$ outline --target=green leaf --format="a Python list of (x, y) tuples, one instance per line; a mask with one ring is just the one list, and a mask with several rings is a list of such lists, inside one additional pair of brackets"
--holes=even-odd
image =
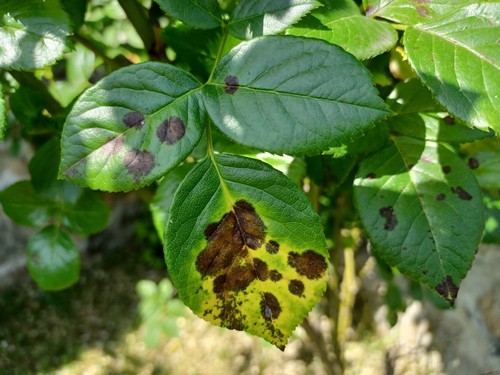
[(79, 278), (80, 268), (80, 260), (79, 251), (67, 233), (59, 227), (52, 225), (45, 228), (33, 235), (28, 244), (27, 251), (27, 264), (29, 272), (40, 288), (47, 290), (58, 290), (66, 288), (77, 282)]
[(400, 114), (424, 112), (444, 112), (441, 105), (436, 102), (432, 96), (431, 92), (417, 79), (412, 79), (406, 82), (402, 82), (395, 86), (394, 90), (390, 94), (387, 99), (386, 102), (394, 112)]
[(68, 117), (62, 135), (62, 159), (59, 174), (81, 185), (108, 191), (126, 191), (146, 185), (159, 178), (186, 158), (200, 139), (206, 120), (206, 114), (201, 102), (199, 90), (200, 84), (195, 78), (185, 71), (163, 63), (150, 62), (127, 67), (113, 73), (88, 90), (78, 99)]
[(275, 34), (283, 31), (293, 24), (310, 11), (320, 4), (315, 0), (255, 0), (253, 1), (242, 1), (238, 4), (233, 13), (228, 26), (229, 32), (240, 39), (250, 39), (265, 35)]
[(220, 7), (217, 0), (186, 0), (182, 1), (176, 0), (154, 0), (159, 4), (160, 8), (168, 14), (177, 18), (188, 25), (202, 29), (211, 29), (221, 26), (222, 22)]
[(150, 205), (154, 225), (161, 240), (164, 244), (165, 229), (168, 215), (172, 202), (174, 194), (180, 184), (187, 174), (192, 169), (193, 164), (183, 164), (167, 174), (163, 179), (157, 189)]
[(202, 161), (190, 172), (175, 194), (166, 228), (165, 257), (171, 278), (185, 304), (201, 317), (217, 325), (248, 332), (260, 336), (283, 350), (292, 332), (319, 300), (325, 290), (328, 264), (325, 240), (318, 216), (303, 193), (286, 177), (263, 162), (242, 157), (221, 154)]
[(500, 189), (500, 153), (496, 152), (488, 152), (480, 152), (469, 157), (467, 161), (469, 166), (478, 180), (480, 186), (486, 189)]
[(291, 155), (315, 154), (358, 136), (374, 122), (391, 113), (378, 96), (372, 84), (370, 73), (355, 58), (338, 47), (319, 40), (288, 36), (267, 36), (240, 44), (224, 57), (216, 70), (213, 81), (204, 87), (204, 98), (206, 107), (214, 123), (228, 136), (239, 143), (275, 153), (285, 153)]
[(87, 5), (87, 0), (61, 0), (61, 3), (65, 11), (67, 12), (71, 19), (72, 25), (74, 30), (76, 30), (83, 24), (85, 20), (85, 16)]
[(471, 171), (456, 154), (438, 143), (429, 141), (425, 142), (407, 137), (395, 137), (394, 144), (365, 160), (361, 165), (355, 181), (355, 199), (361, 219), (377, 253), (389, 264), (396, 267), (409, 277), (422, 282), (439, 293), (449, 304), (453, 304), (458, 292), (459, 285), (470, 268), (484, 228), (484, 215), (481, 191)]
[(30, 181), (21, 181), (12, 185), (6, 189), (0, 192), (0, 198), (5, 214), (18, 224), (36, 227), (46, 225), (56, 209), (54, 203), (38, 195), (33, 188)]
[(322, 39), (330, 43), (338, 45), (361, 60), (368, 59), (391, 49), (396, 43), (398, 39), (397, 32), (389, 23), (375, 20), (362, 16), (355, 3), (351, 0), (323, 0), (324, 6), (312, 12), (308, 18), (291, 29), (287, 31), (288, 34)]
[(96, 193), (88, 190), (86, 190), (79, 198), (77, 202), (73, 205), (68, 205), (63, 208), (63, 212), (64, 216), (63, 220), (63, 224), (74, 231), (83, 234), (88, 235), (100, 232), (105, 228), (109, 220), (110, 212), (108, 207), (99, 197)]
[(8, 0), (3, 0), (0, 6), (0, 68), (19, 70), (33, 70), (54, 64), (68, 48), (68, 36), (71, 32), (69, 17), (63, 10), (58, 0), (30, 0), (26, 1)]
[(485, 232), (481, 243), (491, 243), (500, 244), (500, 199), (495, 199), (489, 195), (485, 195), (484, 200), (486, 215)]
[(500, 87), (500, 50), (497, 45), (500, 38), (500, 2), (489, 4), (475, 4), (447, 14), (431, 23), (416, 25), (405, 32), (404, 42), (408, 57), (417, 74), (449, 112), (470, 125), (486, 130), (490, 127), (498, 134), (500, 130), (500, 104), (498, 87)]
[[(424, 22), (430, 18), (436, 16), (436, 12), (432, 7), (431, 2), (425, 1), (399, 0), (363, 0), (366, 16), (371, 17), (379, 17), (398, 23), (409, 25), (411, 25)], [(467, 2), (471, 0), (463, 0)]]
[(7, 125), (6, 108), (4, 97), (3, 88), (3, 87), (0, 83), (0, 141), (4, 140)]

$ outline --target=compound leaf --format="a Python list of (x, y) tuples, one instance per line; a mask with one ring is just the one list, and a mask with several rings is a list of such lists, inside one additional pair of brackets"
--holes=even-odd
[(166, 229), (165, 256), (170, 275), (183, 301), (199, 316), (215, 324), (232, 329), (243, 330), (262, 337), (283, 350), (291, 333), (320, 299), (325, 289), (328, 265), (325, 240), (318, 217), (305, 196), (295, 185), (282, 174), (263, 162), (239, 156), (221, 154), (204, 160), (197, 164), (181, 184), (174, 197), (171, 207)]
[(454, 303), (460, 283), (470, 268), (484, 228), (484, 215), (481, 191), (471, 171), (456, 154), (438, 143), (430, 141), (426, 142), (407, 137), (396, 137), (393, 145), (368, 158), (361, 164), (355, 183), (355, 199), (362, 222), (377, 252), (385, 261), (413, 279), (419, 280), (438, 292), (450, 304)]
[(322, 39), (330, 43), (335, 44), (340, 46), (361, 60), (367, 59), (378, 55), (388, 50), (394, 46), (398, 40), (398, 36), (395, 30), (389, 23), (372, 19), (361, 15), (359, 10), (355, 3), (351, 0), (322, 0), (324, 6), (314, 11), (305, 19), (294, 27), (287, 31), (288, 34)]
[(68, 36), (71, 32), (70, 21), (68, 16), (63, 10), (58, 0), (29, 0), (25, 1), (9, 0), (3, 0), (0, 5), (0, 68), (19, 70), (32, 70), (42, 68), (52, 64), (61, 57), (68, 47)]
[(320, 40), (289, 36), (269, 36), (242, 43), (233, 49), (224, 57), (216, 70), (213, 80), (204, 87), (204, 98), (206, 107), (212, 119), (222, 132), (239, 143), (272, 152), (293, 155), (315, 154), (359, 136), (375, 121), (382, 118), (390, 113), (373, 86), (370, 74), (359, 61), (339, 47)]
[(66, 288), (77, 282), (79, 278), (80, 268), (80, 260), (79, 251), (68, 234), (58, 226), (52, 225), (45, 228), (33, 235), (28, 244), (27, 251), (27, 264), (29, 272), (40, 288), (47, 290), (58, 290)]
[(163, 63), (150, 62), (127, 67), (113, 73), (85, 92), (78, 100), (68, 116), (62, 135), (62, 157), (59, 174), (84, 186), (109, 191), (126, 191), (146, 185), (157, 179), (184, 160), (199, 141), (205, 122), (206, 114), (201, 101), (199, 91), (199, 82), (190, 74), (178, 68)]
[(234, 10), (233, 14), (228, 26), (229, 32), (238, 38), (243, 39), (250, 39), (265, 35), (276, 34), (284, 30), (320, 4), (315, 0), (256, 0), (254, 1), (241, 1)]
[(500, 102), (499, 98), (500, 76), (500, 49), (497, 44), (500, 39), (500, 2), (488, 4), (474, 4), (447, 14), (431, 23), (420, 24), (409, 28), (405, 33), (404, 42), (409, 60), (419, 76), (448, 111), (470, 125), (486, 130), (490, 127), (494, 129), (496, 133), (500, 133)]
[(168, 14), (177, 18), (186, 24), (201, 29), (211, 29), (221, 26), (222, 22), (220, 7), (217, 0), (186, 0), (182, 1), (176, 0), (154, 0), (159, 4), (160, 8)]

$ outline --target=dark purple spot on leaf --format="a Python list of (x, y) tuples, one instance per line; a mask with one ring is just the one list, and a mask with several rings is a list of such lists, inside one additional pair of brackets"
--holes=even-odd
[(468, 159), (468, 165), (470, 169), (477, 169), (479, 166), (480, 165), (479, 160), (473, 157), (472, 157)]
[(144, 117), (141, 113), (137, 112), (128, 112), (123, 118), (123, 123), (129, 128), (135, 127), (136, 128), (141, 128), (144, 124)]
[(265, 320), (270, 320), (277, 319), (282, 311), (278, 300), (272, 293), (264, 292), (260, 303), (261, 313)]
[(238, 80), (236, 76), (232, 75), (230, 75), (225, 78), (225, 93), (229, 94), (233, 94), (238, 90), (239, 86)]
[(271, 280), (274, 282), (280, 281), (282, 278), (282, 274), (276, 270), (272, 270), (269, 275)]
[(374, 179), (376, 178), (376, 174), (372, 172), (371, 172), (367, 174), (366, 177), (368, 179)]
[(185, 126), (182, 120), (178, 117), (171, 117), (164, 121), (159, 127), (157, 131), (157, 135), (160, 140), (161, 141), (167, 144), (174, 144), (182, 138), (185, 134)]
[(455, 187), (451, 187), (451, 189), (452, 193), (456, 194), (460, 199), (469, 201), (472, 200), (473, 197), (466, 191), (461, 187), (459, 186)]
[(440, 201), (444, 200), (446, 196), (445, 195), (444, 193), (441, 193), (436, 196), (436, 200)]
[(273, 240), (271, 240), (267, 243), (266, 244), (266, 249), (268, 253), (272, 254), (276, 254), (279, 250), (279, 243)]
[(451, 276), (446, 276), (442, 282), (435, 287), (435, 289), (437, 293), (444, 297), (451, 306), (453, 306), (455, 301), (458, 294), (458, 289), (457, 285), (453, 282), (453, 280)]
[(398, 222), (396, 217), (394, 213), (393, 207), (389, 206), (387, 207), (381, 208), (379, 211), (380, 216), (381, 216), (386, 219), (386, 222), (384, 226), (384, 229), (390, 231), (394, 230)]
[(136, 179), (145, 176), (150, 173), (154, 166), (154, 157), (152, 153), (146, 150), (142, 150), (132, 149), (126, 153), (124, 160), (124, 164), (128, 171), (136, 177)]
[(288, 288), (290, 292), (291, 293), (300, 297), (302, 296), (305, 288), (303, 282), (299, 280), (291, 280), (289, 283)]
[(451, 171), (451, 167), (446, 165), (444, 166), (442, 166), (442, 172), (445, 174), (449, 174)]
[(316, 252), (312, 250), (308, 250), (301, 254), (294, 252), (290, 252), (288, 259), (288, 264), (292, 267), (301, 275), (305, 276), (310, 279), (316, 279), (321, 278), (327, 269), (327, 264), (324, 257)]

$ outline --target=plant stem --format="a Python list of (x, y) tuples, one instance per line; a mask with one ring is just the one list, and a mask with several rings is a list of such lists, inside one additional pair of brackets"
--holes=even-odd
[(347, 340), (348, 330), (352, 324), (352, 311), (354, 304), (357, 290), (355, 270), (354, 250), (350, 247), (346, 247), (344, 250), (344, 259), (345, 265), (341, 289), (340, 292), (340, 302), (337, 326), (337, 341), (343, 349)]
[(214, 73), (222, 57), (226, 41), (227, 41), (228, 31), (226, 27), (223, 27), (223, 33), (219, 47), (215, 61), (209, 77), (207, 81), (207, 84), (211, 82), (213, 78)]

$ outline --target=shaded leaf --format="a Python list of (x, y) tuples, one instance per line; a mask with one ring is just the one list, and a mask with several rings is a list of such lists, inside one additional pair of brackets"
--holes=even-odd
[(432, 96), (432, 95), (428, 88), (423, 85), (418, 79), (412, 79), (408, 81), (399, 83), (390, 94), (387, 99), (386, 102), (394, 112), (399, 114), (425, 112), (444, 112), (442, 106), (437, 103)]
[(68, 234), (58, 226), (51, 225), (45, 228), (33, 235), (28, 244), (27, 251), (27, 264), (29, 272), (40, 288), (47, 290), (58, 290), (66, 288), (77, 282), (79, 278), (80, 268), (80, 260), (79, 251)]
[(222, 59), (212, 81), (204, 87), (204, 98), (206, 107), (212, 119), (222, 132), (239, 143), (272, 152), (293, 155), (314, 154), (359, 136), (372, 123), (390, 113), (372, 85), (370, 73), (355, 58), (338, 47), (319, 40), (288, 36), (268, 36), (241, 43)]
[(98, 233), (103, 230), (107, 226), (110, 214), (109, 208), (99, 197), (96, 193), (88, 190), (86, 190), (79, 198), (74, 205), (66, 205), (63, 209), (63, 224), (72, 230), (79, 233), (87, 235)]
[(228, 25), (229, 32), (240, 39), (250, 39), (261, 36), (279, 33), (299, 20), (299, 19), (320, 4), (315, 0), (255, 0), (253, 1), (241, 1), (235, 9)]
[(70, 21), (68, 16), (63, 10), (58, 0), (30, 0), (26, 1), (8, 0), (3, 0), (0, 6), (0, 68), (19, 70), (32, 70), (45, 67), (52, 64), (61, 57), (68, 47), (68, 36), (71, 32)]
[(21, 181), (12, 185), (6, 189), (0, 192), (0, 198), (5, 214), (18, 224), (35, 227), (47, 224), (56, 209), (55, 204), (49, 200), (37, 194), (29, 181)]
[(469, 156), (467, 160), (468, 165), (472, 170), (478, 181), (480, 186), (486, 189), (500, 189), (500, 153), (496, 152), (487, 152), (485, 151)]
[(420, 24), (409, 28), (405, 33), (404, 42), (409, 59), (417, 74), (449, 112), (470, 125), (486, 130), (490, 127), (498, 134), (500, 130), (500, 100), (498, 100), (500, 83), (500, 50), (497, 45), (500, 38), (500, 2), (488, 4), (474, 4), (447, 14), (431, 23)]
[(220, 8), (217, 0), (186, 0), (182, 1), (176, 0), (154, 0), (159, 4), (160, 8), (168, 14), (177, 18), (188, 25), (202, 29), (211, 29), (221, 26), (222, 22)]
[(486, 215), (485, 231), (482, 239), (482, 243), (491, 243), (500, 244), (500, 199), (496, 199), (489, 195), (485, 195), (484, 200)]
[(364, 226), (378, 254), (388, 263), (409, 277), (422, 282), (439, 293), (450, 304), (454, 303), (460, 283), (470, 268), (484, 228), (484, 215), (481, 191), (469, 168), (453, 152), (436, 142), (426, 142), (406, 137), (395, 137), (395, 144), (368, 158), (361, 165), (355, 181), (355, 201)]
[(69, 114), (62, 135), (62, 159), (60, 169), (60, 175), (81, 185), (108, 191), (126, 191), (146, 185), (157, 179), (184, 160), (189, 154), (200, 139), (205, 122), (206, 115), (201, 103), (199, 91), (199, 82), (187, 72), (163, 63), (150, 62), (126, 67), (106, 77), (80, 97)]
[(398, 40), (398, 36), (395, 30), (389, 23), (381, 21), (374, 20), (361, 15), (359, 10), (355, 3), (351, 0), (322, 0), (324, 6), (314, 11), (305, 19), (294, 27), (287, 31), (288, 34), (322, 39), (326, 41), (340, 46), (361, 60), (368, 59), (378, 55), (388, 50), (394, 46)]
[(216, 155), (214, 159), (208, 158), (196, 165), (179, 187), (174, 197), (166, 230), (165, 255), (170, 275), (184, 302), (199, 316), (215, 324), (232, 329), (242, 330), (263, 337), (283, 350), (291, 333), (320, 299), (326, 287), (328, 253), (319, 219), (304, 194), (286, 177), (263, 162), (238, 156)]

